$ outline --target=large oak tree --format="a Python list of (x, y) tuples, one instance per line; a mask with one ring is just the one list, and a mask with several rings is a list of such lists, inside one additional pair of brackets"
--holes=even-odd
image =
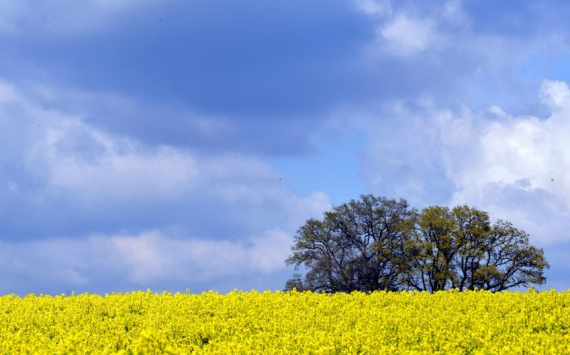
[(532, 284), (544, 284), (546, 280), (542, 272), (550, 266), (544, 258), (543, 250), (530, 245), (528, 236), (525, 232), (514, 227), (511, 223), (500, 220), (491, 225), (488, 213), (463, 205), (450, 209), (446, 207), (434, 206), (426, 208), (414, 219), (414, 230), (407, 241), (405, 253), (413, 263), (404, 273), (405, 284), (412, 289), (431, 292), (452, 288), (456, 288), (462, 291), (467, 289), (472, 290), (476, 288), (493, 291), (501, 291), (518, 286), (528, 286)]
[(475, 288), (496, 291), (501, 291), (514, 287), (546, 283), (542, 272), (549, 267), (542, 250), (531, 246), (526, 233), (501, 220), (491, 225), (488, 213), (466, 206), (457, 206), (451, 210), (447, 207), (431, 206), (419, 212), (402, 199), (398, 201), (371, 195), (361, 195), (361, 199), (334, 208), (325, 214), (322, 220), (310, 219), (298, 230), (292, 250), (293, 254), (286, 260), (286, 264), (295, 266), (296, 272), (303, 265), (306, 270), (305, 276), (297, 272), (286, 285), (286, 289), (339, 292), (412, 289), (432, 292), (454, 288), (461, 291)]
[(286, 264), (295, 266), (297, 272), (301, 265), (308, 269), (303, 280), (300, 274), (295, 274), (293, 279), (287, 282), (286, 289), (291, 289), (333, 292), (339, 292), (385, 290), (398, 290), (404, 259), (404, 242), (411, 226), (410, 222), (415, 212), (411, 210), (405, 200), (397, 201), (371, 195), (362, 195), (360, 201), (355, 201), (336, 207), (330, 212), (325, 212), (323, 220), (310, 219), (298, 230), (292, 250), (293, 254), (286, 260)]

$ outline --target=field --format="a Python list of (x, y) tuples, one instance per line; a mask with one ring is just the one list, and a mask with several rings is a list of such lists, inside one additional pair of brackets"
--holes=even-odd
[(286, 354), (570, 354), (570, 294), (553, 290), (549, 292), (516, 292), (494, 293), (478, 291), (464, 292), (449, 291), (432, 294), (415, 292), (385, 293), (322, 294), (291, 292), (234, 292), (224, 295), (212, 292), (199, 295), (141, 292), (100, 296), (92, 294), (61, 296), (28, 295), (22, 298), (12, 295), (0, 297), (0, 354)]

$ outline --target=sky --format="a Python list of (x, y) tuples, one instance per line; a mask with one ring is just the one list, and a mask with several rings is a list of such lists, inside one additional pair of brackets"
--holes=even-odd
[(321, 218), (324, 211), (366, 194), (406, 200), (414, 207), (469, 205), (488, 212), (492, 220), (505, 219), (529, 234), (531, 244), (542, 249), (551, 267), (545, 273), (548, 281), (537, 290), (570, 290), (570, 142), (570, 3), (562, 0), (529, 1), (311, 0), (264, 1), (254, 0), (122, 0), (48, 1), (8, 0), (0, 2), (0, 275), (0, 294), (106, 293), (145, 290), (177, 292), (281, 290), (294, 271), (283, 262), (290, 255), (296, 231), (308, 218)]

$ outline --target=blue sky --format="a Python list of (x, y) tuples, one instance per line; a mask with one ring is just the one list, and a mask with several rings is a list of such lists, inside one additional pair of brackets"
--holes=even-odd
[(570, 243), (570, 43), (569, 4), (565, 1), (439, 1), (337, 0), (274, 1), (88, 0), (82, 2), (14, 0), (0, 3), (0, 250), (1, 294), (97, 292), (144, 290), (193, 291), (280, 290), (294, 270), (284, 265), (296, 231), (308, 218), (320, 218), (323, 212), (366, 193), (408, 200), (414, 207), (470, 205), (489, 212), (492, 220), (505, 219), (529, 233), (531, 243), (543, 249), (551, 267), (545, 289), (568, 290)]

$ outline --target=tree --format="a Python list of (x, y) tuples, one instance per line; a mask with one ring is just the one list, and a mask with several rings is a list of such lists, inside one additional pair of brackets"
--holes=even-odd
[(526, 232), (514, 228), (510, 222), (498, 220), (494, 225), (492, 230), (487, 239), (487, 242), (490, 247), (484, 250), (485, 256), (479, 261), (479, 267), (474, 274), (474, 285), (482, 289), (496, 291), (500, 291), (521, 285), (527, 287), (531, 284), (545, 284), (546, 278), (543, 274), (544, 269), (548, 269), (550, 266), (545, 259), (543, 250), (530, 245), (528, 235)]
[(433, 292), (450, 288), (456, 288), (462, 291), (467, 289), (472, 290), (476, 288), (495, 292), (518, 286), (527, 287), (531, 284), (543, 284), (546, 280), (542, 272), (549, 267), (542, 250), (529, 245), (528, 234), (513, 227), (511, 223), (498, 220), (492, 227), (487, 213), (467, 206), (457, 206), (451, 211), (445, 207), (433, 206), (424, 209), (415, 219), (415, 228), (406, 244), (406, 253), (412, 261), (412, 267), (404, 272), (405, 283), (413, 289)]
[(404, 271), (405, 284), (413, 289), (433, 292), (446, 289), (450, 281), (454, 280), (454, 259), (457, 249), (453, 234), (455, 227), (454, 222), (447, 208), (436, 206), (424, 209), (420, 215), (415, 215), (413, 219), (414, 225), (413, 231), (405, 244), (405, 253), (411, 262), (410, 267)]
[(361, 201), (350, 200), (350, 203), (333, 208), (333, 212), (325, 212), (323, 220), (310, 219), (299, 229), (295, 238), (295, 244), (292, 248), (293, 253), (286, 261), (286, 265), (294, 265), (297, 272), (302, 264), (309, 269), (303, 280), (298, 272), (286, 283), (286, 291), (291, 289), (333, 292), (340, 292), (386, 290), (398, 290), (402, 269), (407, 268), (405, 256), (403, 255), (405, 238), (411, 228), (410, 221), (415, 212), (409, 209), (408, 203), (404, 200), (397, 201), (371, 195), (361, 195)]
[(411, 209), (404, 199), (397, 201), (371, 195), (361, 195), (361, 199), (334, 208), (329, 212), (325, 212), (323, 220), (310, 219), (298, 230), (292, 250), (292, 255), (285, 261), (287, 265), (294, 265), (297, 272), (302, 264), (307, 270), (304, 277), (298, 271), (286, 284), (285, 289), (337, 292), (413, 289), (432, 292), (453, 288), (464, 290), (484, 289), (495, 292), (518, 286), (546, 283), (542, 272), (549, 267), (542, 250), (531, 246), (526, 233), (513, 227), (511, 223), (499, 220), (492, 226), (487, 213), (467, 206), (457, 206), (451, 210), (447, 207), (433, 206), (423, 209), (420, 214), (416, 209)]

